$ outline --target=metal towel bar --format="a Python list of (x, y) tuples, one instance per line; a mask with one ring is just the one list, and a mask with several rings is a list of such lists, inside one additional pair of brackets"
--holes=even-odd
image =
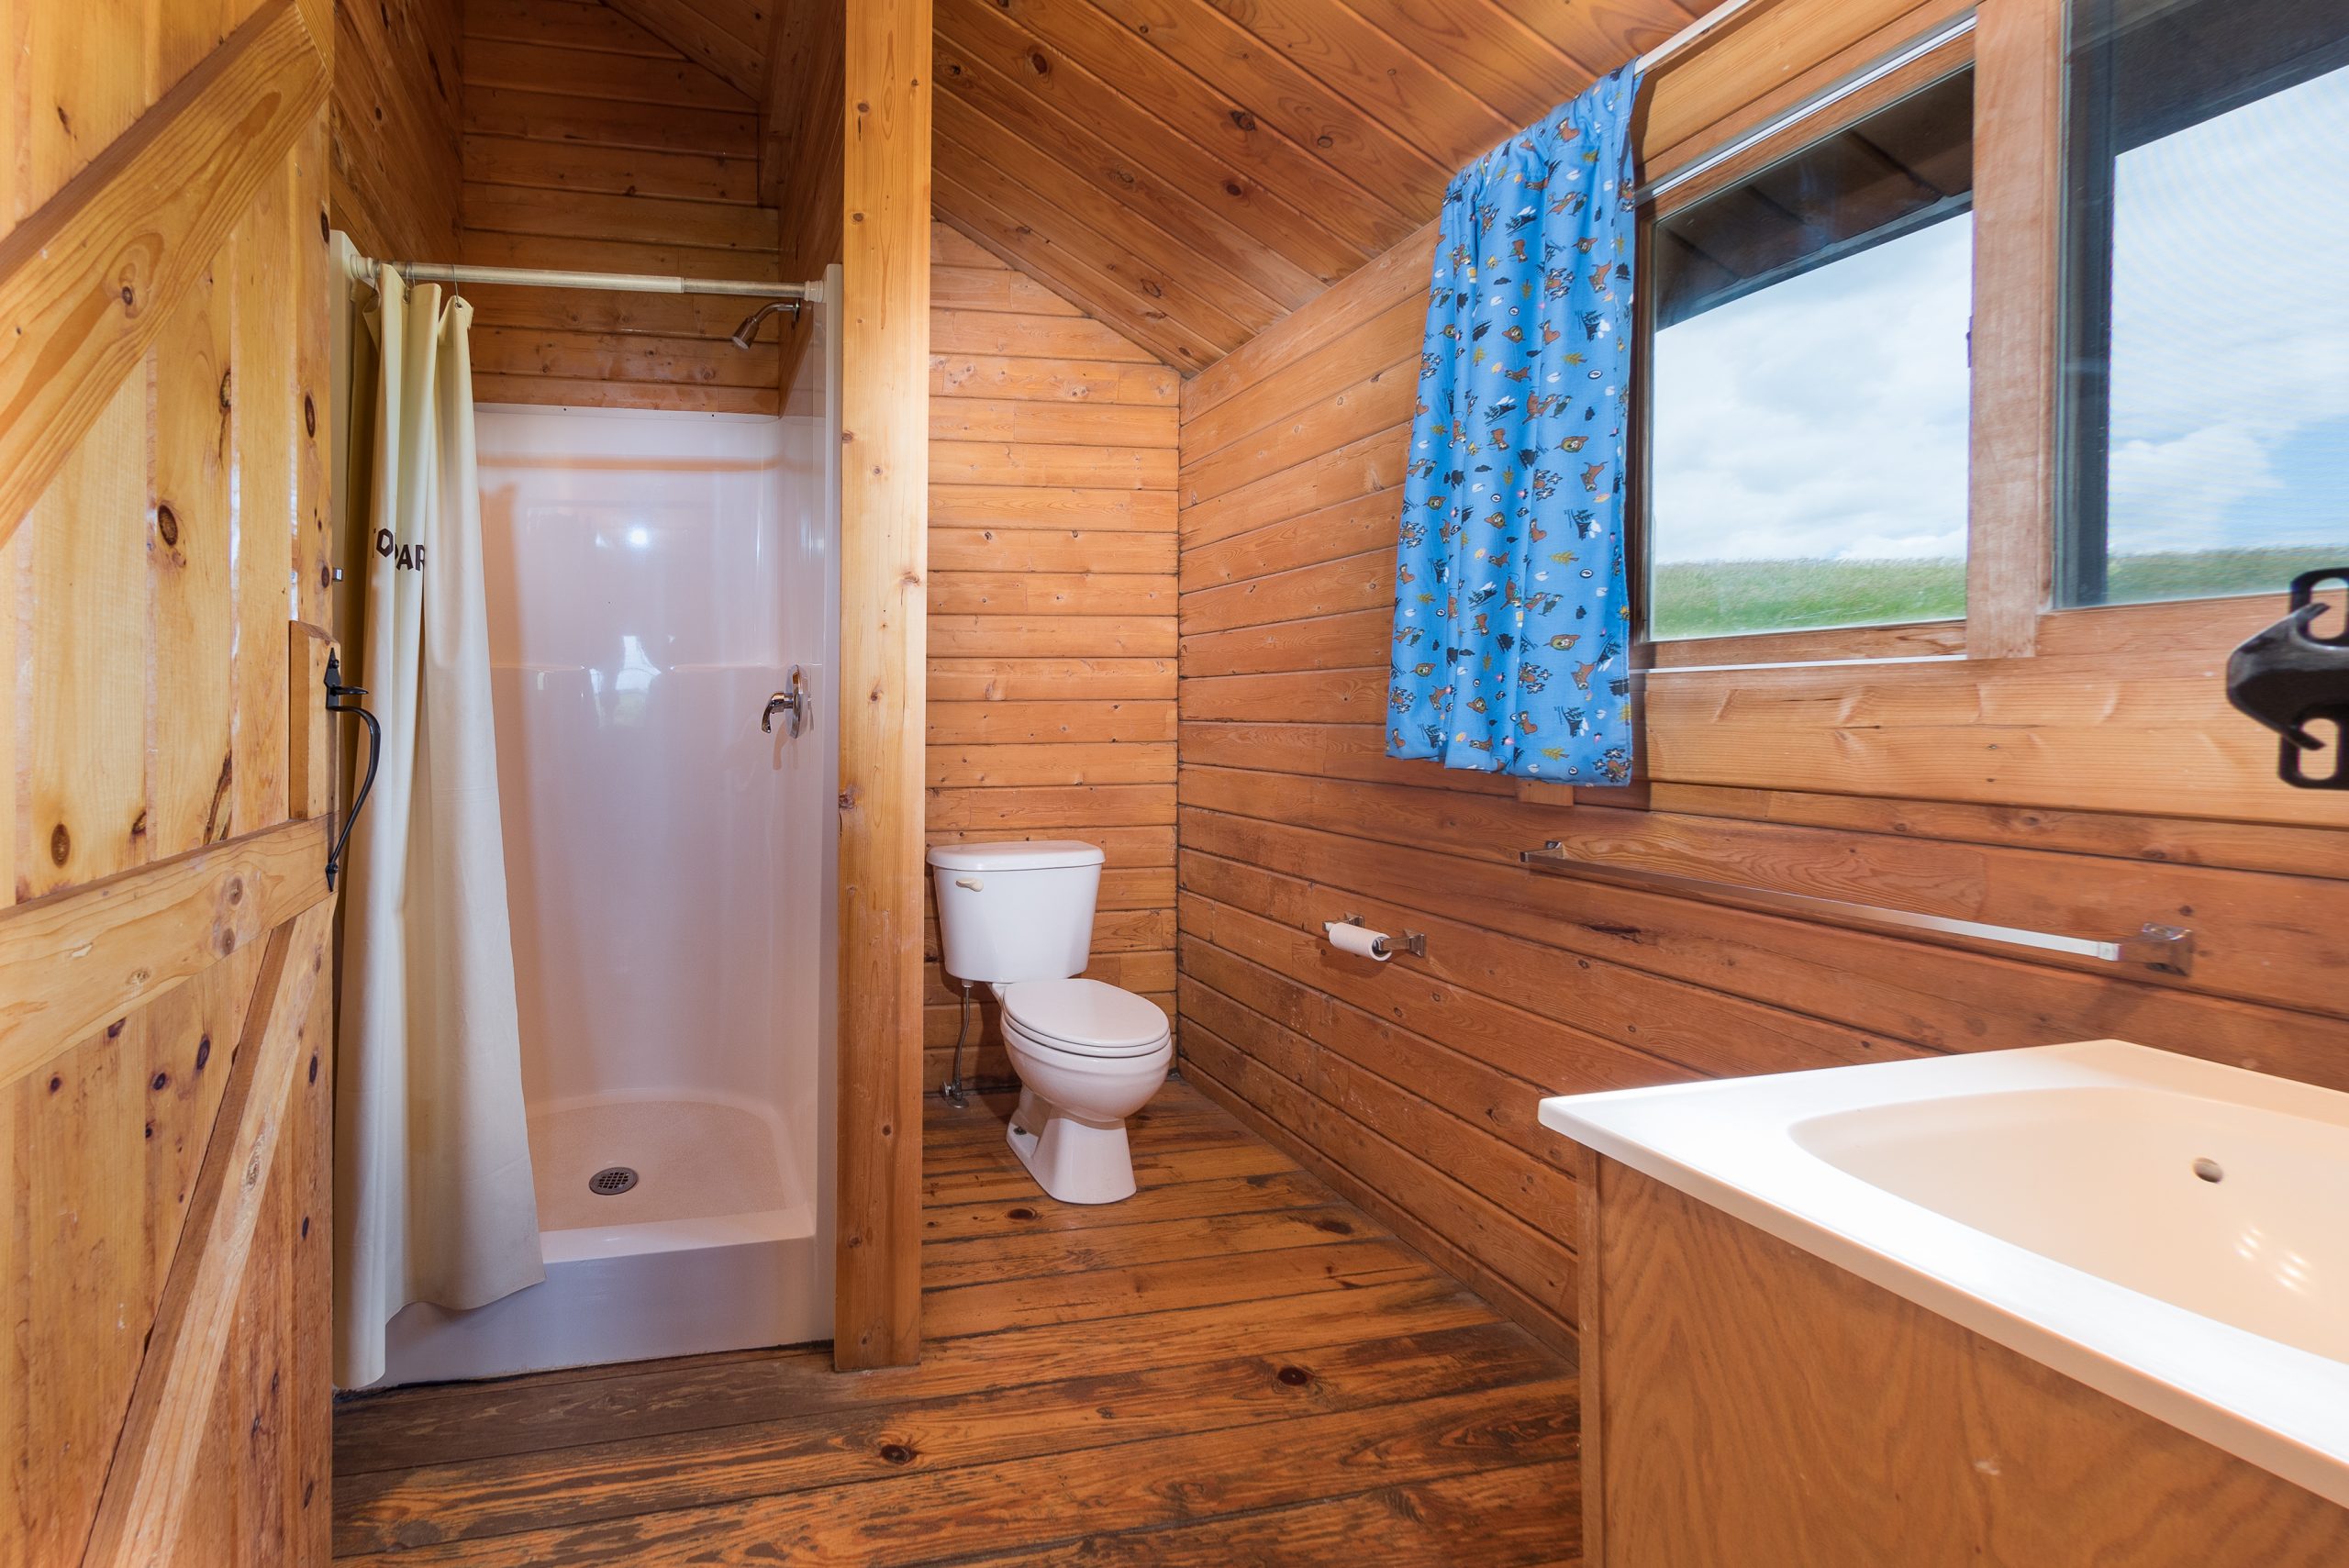
[(2147, 922), (2133, 935), (2107, 939), (2067, 936), (1662, 872), (1612, 865), (1569, 856), (1560, 842), (1553, 840), (1542, 849), (1520, 851), (1520, 862), (1529, 867), (1593, 880), (1696, 896), (1802, 917), (1829, 919), (1862, 927), (1960, 938), (2073, 955), (2177, 975), (2192, 973), (2195, 938), (2192, 929)]

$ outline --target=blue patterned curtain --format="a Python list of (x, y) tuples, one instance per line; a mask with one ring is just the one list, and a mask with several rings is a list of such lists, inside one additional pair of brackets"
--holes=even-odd
[(1579, 784), (1628, 784), (1631, 771), (1623, 487), (1631, 331), (1633, 221), (1628, 157), (1637, 76), (1628, 65), (1465, 168), (1449, 185), (1433, 272), (1398, 551), (1387, 752), (1398, 758), (1439, 758), (1445, 766)]

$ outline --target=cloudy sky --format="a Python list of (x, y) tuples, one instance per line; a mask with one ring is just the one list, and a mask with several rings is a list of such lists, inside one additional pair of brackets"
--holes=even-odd
[[(2338, 72), (2123, 155), (2117, 179), (2112, 545), (2120, 552), (2349, 541), (2349, 72)], [(1681, 323), (1659, 334), (1655, 349), (1654, 547), (1657, 560), (1959, 557), (1965, 547), (1970, 217), (1959, 217)]]
[(2114, 550), (2128, 552), (2251, 543), (2301, 544), (2349, 540), (2349, 71), (2339, 71), (2123, 155), (2117, 178), (2113, 442), (2110, 473)]

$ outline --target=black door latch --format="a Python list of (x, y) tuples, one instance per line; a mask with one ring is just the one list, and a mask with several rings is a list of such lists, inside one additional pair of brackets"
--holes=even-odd
[(333, 845), (326, 867), (326, 886), (333, 889), (350, 836), (377, 774), (382, 745), (382, 730), (377, 717), (359, 704), (344, 699), (367, 695), (365, 689), (341, 684), (338, 655), (330, 651), (324, 675), (327, 712), (353, 714), (363, 722), (369, 736), (368, 756), (363, 776)]
[[(2315, 636), (2310, 627), (2330, 607), (2314, 600), (2316, 585), (2332, 580), (2349, 586), (2349, 565), (2300, 573), (2290, 585), (2289, 614), (2241, 644), (2229, 658), (2226, 694), (2234, 707), (2281, 736), (2277, 775), (2289, 785), (2310, 789), (2349, 789), (2349, 615), (2333, 637)], [(2332, 723), (2333, 772), (2312, 777), (2302, 771), (2302, 754), (2322, 750), (2327, 743), (2306, 728), (2311, 720)]]

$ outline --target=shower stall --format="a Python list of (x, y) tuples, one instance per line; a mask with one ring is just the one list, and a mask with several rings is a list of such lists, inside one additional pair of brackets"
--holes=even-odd
[(468, 1312), (416, 1303), (392, 1320), (386, 1385), (818, 1340), (831, 1336), (837, 735), (839, 444), (836, 306), (823, 306), (782, 417), (482, 406), (476, 422), (501, 806), (529, 1124), (546, 1282)]

